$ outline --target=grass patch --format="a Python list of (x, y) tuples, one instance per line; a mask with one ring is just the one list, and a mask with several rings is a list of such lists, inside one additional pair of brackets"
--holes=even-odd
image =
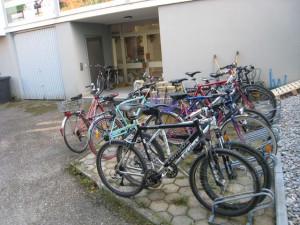
[(187, 206), (188, 204), (188, 197), (184, 196), (183, 197), (177, 198), (172, 200), (171, 203), (176, 205), (179, 206)]
[(31, 101), (33, 100), (25, 100), (23, 101), (14, 101), (6, 103), (5, 102), (5, 106), (9, 108), (14, 107), (22, 108), (24, 111), (32, 114), (35, 115), (35, 116), (44, 114), (48, 112), (57, 110), (56, 101), (44, 100), (46, 101), (37, 100)]
[[(87, 192), (87, 195), (100, 204), (106, 203), (105, 205), (110, 211), (116, 213), (119, 217), (120, 215), (120, 219), (125, 220), (128, 224), (137, 225), (143, 224), (144, 225), (154, 225), (153, 223), (135, 212), (134, 210), (121, 201), (110, 192), (106, 190), (102, 189), (99, 188), (95, 183), (95, 182), (88, 178), (79, 171), (72, 165), (70, 163), (65, 169), (65, 171), (71, 175), (75, 176), (84, 187)], [(144, 206), (146, 208), (145, 203)]]

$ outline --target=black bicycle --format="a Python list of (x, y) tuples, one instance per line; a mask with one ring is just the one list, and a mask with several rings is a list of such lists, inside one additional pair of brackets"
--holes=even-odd
[(109, 66), (102, 66), (98, 64), (95, 65), (95, 66), (100, 68), (96, 82), (96, 87), (99, 88), (99, 92), (102, 93), (104, 89), (107, 89), (112, 90), (116, 87), (117, 81), (117, 70), (116, 70)]
[[(112, 140), (106, 143), (100, 148), (97, 158), (97, 168), (100, 178), (107, 188), (116, 194), (123, 197), (130, 197), (136, 195), (146, 187), (158, 187), (161, 183), (163, 178), (175, 178), (178, 172), (177, 166), (184, 160), (189, 153), (198, 151), (199, 155), (193, 163), (190, 172), (189, 178), (191, 187), (195, 196), (206, 208), (210, 209), (214, 200), (219, 197), (229, 196), (246, 193), (254, 194), (261, 191), (259, 177), (256, 171), (243, 155), (227, 148), (204, 148), (205, 140), (205, 136), (201, 129), (201, 124), (197, 118), (192, 121), (175, 124), (150, 125), (138, 125), (136, 133), (128, 140)], [(150, 153), (145, 140), (145, 131), (154, 129), (179, 128), (182, 127), (192, 127), (195, 131), (165, 160), (161, 162), (160, 158)], [(225, 216), (238, 216), (247, 213), (256, 206), (260, 199), (254, 195), (249, 195), (249, 197), (224, 203), (215, 209), (215, 213)], [(145, 107), (135, 104), (128, 104), (125, 110), (138, 107)], [(135, 143), (142, 143), (144, 150), (137, 149)], [(197, 192), (205, 192), (207, 197), (205, 199)], [(144, 153), (147, 157), (147, 161), (145, 160)], [(160, 163), (160, 167), (156, 166)], [(149, 165), (153, 165), (150, 169)]]

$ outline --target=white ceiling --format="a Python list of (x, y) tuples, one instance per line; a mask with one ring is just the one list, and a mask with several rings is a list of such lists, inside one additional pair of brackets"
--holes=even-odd
[[(127, 22), (137, 21), (149, 19), (154, 18), (158, 18), (158, 7), (156, 6), (157, 7), (153, 7), (138, 9), (125, 11), (112, 13), (108, 14), (91, 17), (79, 19), (74, 20), (78, 22), (93, 23), (97, 23), (109, 25), (110, 24), (126, 23)], [(133, 18), (123, 18), (127, 16), (131, 16)]]

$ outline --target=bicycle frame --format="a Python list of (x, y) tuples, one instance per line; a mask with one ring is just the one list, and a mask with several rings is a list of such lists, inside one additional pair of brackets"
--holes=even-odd
[[(204, 135), (200, 128), (200, 124), (199, 120), (193, 120), (195, 121), (184, 122), (177, 124), (171, 124), (153, 125), (145, 126), (137, 125), (137, 131), (134, 136), (131, 142), (132, 146), (134, 144), (139, 136), (143, 139), (143, 135), (142, 131), (157, 129), (176, 128), (187, 127), (191, 127), (196, 128), (194, 132), (181, 144), (179, 148), (166, 159), (165, 162), (161, 162), (162, 164), (161, 168), (158, 171), (159, 174), (162, 174), (168, 167), (174, 163), (176, 165), (180, 164), (180, 163), (198, 144), (202, 143), (202, 139), (204, 138)], [(147, 145), (143, 140), (142, 142), (143, 146), (146, 152), (147, 157), (149, 161), (153, 161), (152, 160), (151, 156), (148, 151)], [(153, 168), (154, 170), (154, 167), (152, 163)]]
[[(140, 101), (141, 105), (142, 104), (146, 103), (147, 99), (146, 100), (145, 96), (141, 96), (133, 99), (131, 99), (124, 101), (119, 105), (115, 107), (115, 114), (112, 122), (110, 128), (115, 127), (116, 121), (118, 119), (117, 116), (120, 116), (120, 120), (121, 120), (124, 126), (116, 130), (109, 129), (110, 131), (108, 135), (109, 135), (109, 139), (113, 139), (119, 136), (121, 136), (127, 133), (131, 128), (135, 128), (137, 125), (137, 121), (135, 120), (134, 119), (133, 123), (128, 123), (128, 122), (125, 118), (122, 112), (119, 108), (122, 104), (135, 102), (136, 101)], [(89, 129), (88, 132), (88, 138), (90, 141), (91, 133), (91, 129)], [(135, 115), (139, 115), (141, 110), (142, 109), (138, 109), (135, 114)], [(95, 122), (98, 119), (95, 119), (90, 126), (91, 127), (93, 127)], [(99, 117), (95, 117), (97, 118), (101, 117), (102, 115), (99, 116)]]

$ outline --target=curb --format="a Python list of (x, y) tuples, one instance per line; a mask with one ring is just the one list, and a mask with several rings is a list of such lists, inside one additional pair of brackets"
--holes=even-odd
[(285, 190), (283, 173), (282, 169), (281, 156), (281, 155), (280, 148), (276, 155), (277, 161), (276, 165), (274, 169), (275, 191), (275, 206), (276, 220), (276, 224), (279, 225), (288, 225), (288, 218), (287, 214), (286, 201)]
[[(161, 222), (163, 222), (159, 217), (155, 216), (153, 212), (152, 212), (148, 209), (144, 209), (142, 208), (137, 204), (129, 199), (123, 198), (116, 195), (113, 195), (114, 197), (123, 203), (130, 207), (139, 214), (141, 215), (153, 223), (158, 225), (163, 223)], [(77, 160), (73, 161), (75, 162), (70, 163), (85, 176), (89, 178), (95, 182), (99, 188), (100, 189), (105, 190), (109, 193), (109, 189), (107, 189), (102, 182), (98, 180), (91, 176), (86, 168), (82, 166), (75, 163)], [(77, 159), (81, 159), (83, 157), (81, 156)]]

